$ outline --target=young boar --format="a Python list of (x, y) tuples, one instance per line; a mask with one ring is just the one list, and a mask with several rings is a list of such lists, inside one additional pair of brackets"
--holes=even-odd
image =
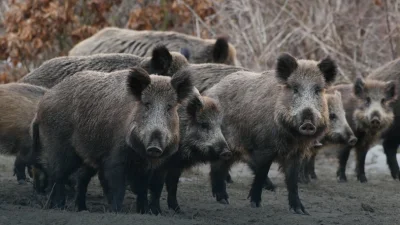
[[(399, 166), (396, 155), (398, 147), (400, 143), (400, 109), (399, 92), (397, 92), (397, 100), (393, 102), (391, 106), (393, 109), (394, 117), (394, 121), (391, 126), (387, 131), (383, 133), (383, 143), (382, 143), (387, 159), (387, 163), (391, 172), (392, 178), (400, 180), (400, 171)], [(376, 69), (369, 74), (367, 78), (389, 82), (390, 81), (396, 81), (398, 85), (400, 81), (400, 59), (396, 59)]]
[(149, 75), (143, 69), (136, 68), (129, 70), (124, 70), (108, 73), (85, 71), (76, 74), (63, 81), (48, 91), (40, 102), (37, 114), (32, 124), (35, 152), (40, 152), (41, 162), (49, 179), (49, 186), (53, 189), (50, 195), (50, 207), (64, 207), (65, 203), (64, 186), (70, 174), (80, 168), (77, 187), (78, 191), (76, 202), (80, 210), (85, 210), (84, 197), (78, 193), (84, 193), (90, 179), (98, 170), (107, 199), (113, 211), (120, 211), (125, 193), (125, 182), (138, 184), (135, 190), (137, 194), (137, 211), (143, 213), (148, 210), (147, 193), (147, 185), (150, 179), (150, 174), (160, 166), (172, 155), (178, 150), (179, 138), (179, 121), (177, 109), (179, 104), (194, 90), (188, 73), (176, 74), (172, 78), (165, 76)]
[[(357, 143), (354, 147), (356, 152), (356, 170), (357, 178), (361, 183), (368, 182), (365, 173), (365, 161), (366, 155), (369, 149), (381, 136), (384, 131), (391, 126), (394, 118), (393, 110), (390, 105), (397, 97), (397, 84), (393, 81), (386, 82), (382, 81), (367, 79), (365, 81), (362, 77), (357, 77), (353, 84), (339, 85), (332, 87), (332, 90), (337, 90), (341, 92), (343, 97), (343, 103), (346, 114), (347, 121), (358, 139)], [(347, 178), (345, 172), (347, 162), (352, 146), (348, 146), (340, 150), (339, 157), (339, 167), (337, 173), (338, 180), (341, 182), (346, 182)]]
[(203, 97), (199, 96), (189, 101), (186, 107), (186, 112), (180, 112), (181, 132), (181, 138), (179, 150), (174, 156), (172, 156), (167, 165), (166, 187), (168, 192), (168, 207), (178, 212), (181, 210), (177, 201), (177, 188), (180, 177), (184, 169), (188, 169), (198, 164), (219, 160), (219, 159), (226, 160), (230, 158), (232, 154), (224, 137), (221, 130), (222, 116), (218, 105), (216, 101), (208, 97)]
[(25, 168), (30, 166), (33, 162), (30, 153), (31, 152), (32, 140), (30, 136), (30, 126), (31, 122), (34, 117), (39, 101), (44, 94), (46, 90), (45, 88), (27, 84), (10, 83), (0, 85), (0, 153), (3, 154), (16, 156), (14, 167), (14, 173), (17, 178), (19, 184), (24, 184), (26, 179)]
[(31, 84), (50, 88), (62, 81), (64, 79), (80, 71), (88, 70), (106, 72), (128, 69), (132, 67), (141, 67), (151, 74), (158, 74), (170, 76), (174, 74), (180, 69), (188, 65), (186, 58), (181, 54), (174, 52), (169, 52), (165, 46), (157, 46), (152, 51), (152, 56), (143, 58), (129, 54), (101, 54), (89, 56), (78, 56), (60, 57), (49, 60), (43, 63), (41, 66), (25, 76), (19, 82)]
[(327, 133), (321, 138), (315, 146), (311, 148), (311, 155), (308, 157), (306, 157), (302, 160), (300, 174), (299, 178), (299, 182), (303, 183), (307, 183), (312, 179), (317, 179), (317, 176), (315, 172), (315, 158), (318, 152), (321, 148), (325, 148), (331, 145), (350, 146), (354, 146), (357, 142), (357, 138), (356, 138), (347, 121), (345, 111), (343, 107), (342, 98), (340, 92), (336, 91), (331, 94), (326, 94), (326, 98), (328, 103), (329, 117), (329, 125)]
[[(216, 162), (212, 164), (210, 173), (213, 193), (217, 200), (223, 203), (228, 203), (228, 195), (226, 191), (226, 185), (224, 180), (232, 163), (240, 159), (247, 161), (249, 166), (255, 174), (249, 195), (252, 207), (260, 207), (262, 189), (271, 165), (274, 161), (278, 161), (284, 170), (286, 183), (289, 194), (289, 206), (297, 213), (307, 213), (298, 195), (298, 174), (300, 159), (306, 154), (317, 138), (323, 135), (329, 124), (329, 115), (327, 103), (325, 96), (325, 89), (329, 87), (336, 77), (336, 64), (331, 58), (326, 58), (319, 62), (308, 60), (298, 60), (288, 54), (282, 54), (277, 61), (276, 70), (259, 74), (244, 72), (239, 72), (226, 77), (204, 94), (216, 99), (220, 103), (223, 113), (222, 131), (233, 153), (232, 160)], [(274, 77), (268, 73), (276, 74)]]
[(237, 65), (236, 50), (225, 38), (211, 39), (203, 39), (181, 33), (169, 31), (139, 31), (124, 29), (113, 27), (109, 27), (103, 29), (94, 35), (82, 41), (72, 48), (69, 53), (70, 56), (82, 56), (103, 53), (128, 53), (144, 57), (150, 55), (153, 48), (160, 44), (164, 45), (172, 51), (179, 51), (183, 50), (182, 53), (188, 57), (191, 63), (218, 63), (232, 65)]

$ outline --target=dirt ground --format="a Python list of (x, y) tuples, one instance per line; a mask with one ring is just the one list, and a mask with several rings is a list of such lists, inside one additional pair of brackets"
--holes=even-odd
[(50, 224), (54, 225), (69, 224), (74, 225), (85, 224), (89, 225), (118, 224), (175, 224), (179, 225), (202, 224), (300, 224), (349, 224), (353, 225), (360, 224), (388, 225), (400, 224), (400, 181), (394, 181), (389, 175), (388, 171), (367, 170), (368, 184), (361, 184), (356, 181), (353, 170), (354, 165), (350, 163), (348, 173), (349, 183), (337, 183), (335, 176), (336, 161), (321, 154), (317, 161), (317, 172), (319, 180), (307, 185), (299, 185), (300, 197), (311, 216), (297, 215), (288, 211), (287, 193), (282, 175), (278, 172), (275, 164), (271, 170), (270, 175), (272, 180), (278, 187), (276, 192), (263, 191), (262, 207), (254, 209), (250, 207), (250, 201), (246, 199), (251, 181), (251, 175), (245, 165), (239, 165), (232, 171), (235, 183), (227, 185), (230, 196), (230, 205), (222, 205), (216, 202), (211, 195), (209, 182), (207, 176), (207, 165), (184, 175), (179, 186), (178, 197), (183, 213), (178, 215), (167, 209), (165, 191), (162, 197), (163, 216), (141, 215), (135, 214), (135, 198), (128, 190), (124, 203), (124, 212), (117, 215), (106, 211), (107, 206), (102, 195), (97, 178), (93, 179), (88, 192), (88, 207), (91, 212), (74, 212), (73, 201), (73, 196), (68, 197), (68, 210), (45, 210), (41, 207), (46, 204), (47, 197), (34, 195), (31, 184), (23, 185), (18, 185), (11, 172), (12, 158), (1, 158), (0, 163), (0, 225), (11, 225), (15, 224), (38, 225)]

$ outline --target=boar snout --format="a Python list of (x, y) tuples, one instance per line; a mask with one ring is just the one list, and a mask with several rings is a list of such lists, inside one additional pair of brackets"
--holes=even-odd
[(304, 135), (314, 135), (316, 132), (316, 127), (314, 126), (310, 120), (305, 120), (301, 126), (299, 128), (299, 132)]
[(157, 146), (150, 146), (152, 147), (148, 147), (146, 150), (146, 154), (151, 157), (155, 157), (153, 158), (159, 157), (161, 156), (163, 152), (161, 148)]
[(375, 116), (370, 120), (371, 126), (373, 128), (379, 128), (381, 124), (379, 117)]
[(228, 149), (224, 149), (220, 154), (220, 158), (224, 160), (229, 160), (232, 156), (232, 152)]
[(358, 140), (355, 136), (351, 136), (349, 140), (348, 139), (348, 143), (350, 146), (354, 146), (357, 142)]
[(163, 136), (161, 131), (160, 130), (156, 130), (154, 131), (153, 131), (150, 138), (150, 142), (147, 148), (146, 149), (146, 154), (151, 157), (160, 157), (163, 153), (163, 147), (162, 142), (163, 144), (162, 136)]

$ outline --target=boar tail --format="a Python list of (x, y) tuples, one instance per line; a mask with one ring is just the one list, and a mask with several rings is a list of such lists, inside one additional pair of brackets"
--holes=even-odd
[(39, 127), (39, 123), (37, 122), (36, 115), (32, 122), (31, 127), (32, 146), (31, 153), (31, 157), (30, 157), (34, 165), (37, 165), (38, 163), (38, 157), (40, 153), (40, 142)]

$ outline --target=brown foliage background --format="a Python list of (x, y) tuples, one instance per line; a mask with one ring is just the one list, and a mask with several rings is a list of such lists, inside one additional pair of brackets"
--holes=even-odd
[(214, 37), (220, 35), (228, 35), (238, 51), (239, 62), (244, 66), (260, 72), (272, 67), (278, 54), (282, 52), (288, 52), (299, 58), (319, 59), (329, 54), (338, 61), (341, 77), (340, 81), (346, 82), (358, 75), (365, 75), (371, 70), (396, 57), (399, 51), (400, 0), (276, 0), (272, 1), (256, 0), (88, 0), (10, 0), (0, 2), (0, 61), (0, 83), (15, 81), (50, 58), (67, 54), (74, 44), (90, 36), (105, 26), (115, 26), (141, 30), (173, 30), (203, 37)]

